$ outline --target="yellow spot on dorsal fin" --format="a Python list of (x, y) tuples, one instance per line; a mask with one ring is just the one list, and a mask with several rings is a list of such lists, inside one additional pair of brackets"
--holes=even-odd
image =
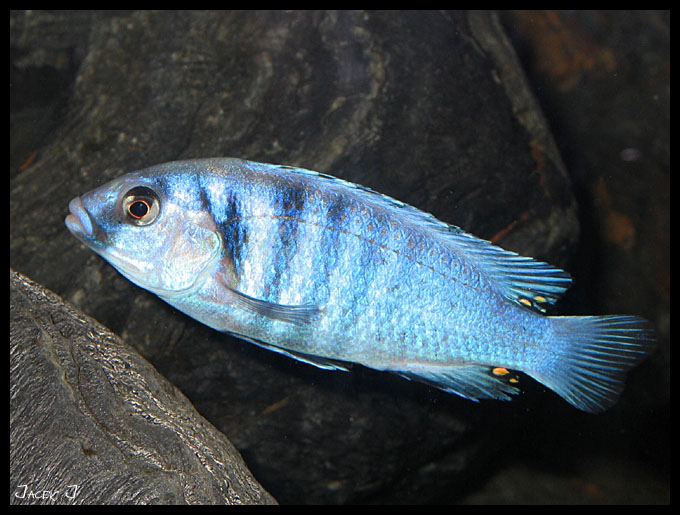
[(496, 367), (492, 369), (492, 373), (495, 375), (504, 375), (509, 374), (509, 372), (506, 368), (502, 367)]
[(511, 377), (509, 380), (510, 383), (518, 383), (519, 381), (520, 380), (516, 377)]
[(520, 298), (518, 301), (522, 304), (526, 306), (532, 306), (532, 302), (525, 298)]
[(534, 295), (534, 300), (537, 302), (541, 303), (545, 303), (547, 300), (546, 298), (540, 295), (536, 295), (535, 297)]

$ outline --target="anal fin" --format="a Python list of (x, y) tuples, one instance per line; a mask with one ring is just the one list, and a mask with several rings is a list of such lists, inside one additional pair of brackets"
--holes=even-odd
[(487, 365), (473, 364), (440, 365), (422, 364), (409, 364), (408, 370), (393, 370), (398, 374), (408, 379), (420, 381), (449, 393), (454, 393), (462, 397), (475, 401), (482, 399), (510, 400), (511, 396), (519, 392), (517, 386), (518, 380), (516, 375), (502, 367), (492, 367)]

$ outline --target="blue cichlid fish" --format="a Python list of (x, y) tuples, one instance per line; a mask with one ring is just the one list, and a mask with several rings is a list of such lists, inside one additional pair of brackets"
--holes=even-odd
[(168, 163), (125, 175), (70, 201), (66, 225), (76, 238), (106, 259), (126, 278), (210, 327), (233, 334), (261, 346), (325, 369), (346, 370), (347, 361), (416, 379), (473, 400), (488, 398), (508, 400), (517, 390), (515, 370), (531, 376), (583, 411), (599, 412), (613, 405), (623, 388), (625, 373), (649, 352), (653, 339), (643, 320), (633, 316), (544, 316), (544, 311), (566, 291), (571, 281), (565, 271), (502, 249), (401, 202), (355, 184), (310, 170), (219, 158)]

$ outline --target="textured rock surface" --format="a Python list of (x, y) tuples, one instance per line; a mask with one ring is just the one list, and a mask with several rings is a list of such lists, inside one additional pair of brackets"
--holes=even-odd
[(274, 499), (257, 483), (228, 439), (201, 416), (184, 396), (135, 351), (97, 322), (73, 309), (57, 296), (10, 269), (10, 503), (87, 503), (240, 504), (273, 503)]

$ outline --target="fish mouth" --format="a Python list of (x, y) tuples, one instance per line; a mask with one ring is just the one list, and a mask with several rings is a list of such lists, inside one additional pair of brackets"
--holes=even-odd
[(69, 210), (70, 212), (65, 219), (65, 224), (68, 229), (74, 236), (80, 240), (91, 239), (94, 235), (94, 226), (91, 218), (84, 206), (80, 197), (76, 197), (69, 202)]

